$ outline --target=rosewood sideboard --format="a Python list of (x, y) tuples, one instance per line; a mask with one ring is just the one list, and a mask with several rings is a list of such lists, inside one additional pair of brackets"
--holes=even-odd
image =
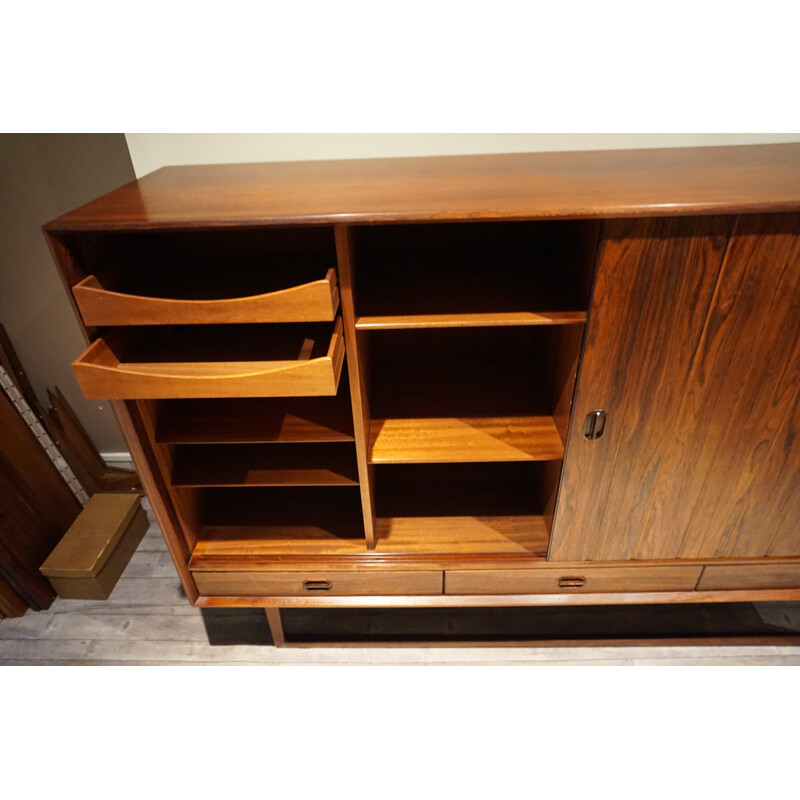
[(48, 223), (44, 229), (87, 338), (88, 349), (72, 365), (86, 397), (111, 400), (189, 600), (197, 606), (265, 607), (276, 642), (281, 642), (280, 609), (295, 607), (432, 607), (699, 603), (800, 599), (800, 144), (760, 146), (166, 167)]

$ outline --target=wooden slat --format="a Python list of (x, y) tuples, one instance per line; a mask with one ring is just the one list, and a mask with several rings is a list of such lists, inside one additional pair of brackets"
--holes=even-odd
[(167, 486), (159, 468), (152, 443), (149, 439), (140, 408), (133, 402), (112, 401), (112, 407), (151, 505), (152, 510), (179, 576), (183, 590), (190, 602), (195, 602), (198, 592), (187, 566), (190, 552), (187, 536), (193, 542), (193, 532), (185, 532), (171, 500)]
[(370, 405), (367, 397), (365, 349), (357, 335), (355, 327), (354, 272), (356, 268), (352, 230), (338, 224), (335, 229), (336, 245), (341, 291), (342, 319), (347, 352), (354, 432), (364, 528), (367, 546), (372, 549), (375, 545), (374, 522), (375, 518), (372, 473), (368, 463), (368, 449), (370, 425)]
[(800, 589), (800, 565), (775, 564), (777, 565), (712, 565), (705, 567), (697, 588), (701, 591), (758, 589)]
[(177, 449), (172, 476), (172, 485), (179, 487), (229, 486), (337, 486), (358, 485), (358, 476), (353, 443), (338, 444), (327, 443), (320, 445), (311, 444), (182, 446)]
[(561, 460), (564, 452), (562, 443), (552, 417), (537, 417), (409, 418), (373, 419), (370, 431), (369, 461), (375, 464), (517, 461)]
[(72, 366), (85, 397), (101, 399), (141, 399), (171, 397), (182, 398), (223, 397), (335, 395), (345, 354), (340, 320), (335, 324), (326, 356), (292, 361), (275, 361), (121, 362), (103, 339), (96, 340)]
[[(653, 483), (665, 443), (669, 443), (670, 427), (700, 337), (732, 223), (728, 218), (696, 218), (679, 220), (659, 219), (608, 223), (603, 236), (593, 299), (566, 453), (564, 472), (555, 516), (550, 558), (557, 561), (610, 560), (634, 556), (649, 507)], [(604, 409), (608, 417), (602, 439), (587, 441), (583, 435), (584, 418), (595, 409)]]
[(49, 607), (54, 597), (52, 587), (39, 571), (41, 565), (79, 514), (81, 506), (32, 432), (4, 392), (0, 388), (0, 575), (29, 606), (37, 609)]
[(428, 516), (376, 518), (377, 543), (375, 553), (383, 554), (426, 556), (437, 555), (500, 555), (545, 556), (549, 542), (549, 533), (543, 517), (535, 515), (510, 515), (502, 516)]
[(253, 296), (210, 300), (195, 300), (144, 296), (112, 291), (104, 287), (96, 275), (90, 275), (72, 288), (86, 326), (121, 325), (153, 325), (323, 321), (333, 321), (339, 301), (335, 272), (332, 267), (324, 277), (316, 281), (278, 291)]
[(356, 321), (356, 330), (426, 329), (426, 328), (464, 327), (534, 326), (545, 325), (572, 325), (586, 322), (586, 312), (578, 311), (557, 311), (543, 312), (505, 312), (457, 314), (405, 315), (377, 316), (360, 316)]
[(775, 602), (788, 602), (800, 600), (800, 589), (750, 589), (740, 590), (628, 592), (610, 592), (563, 594), (481, 595), (441, 595), (418, 597), (371, 596), (367, 597), (281, 597), (233, 596), (222, 598), (201, 598), (196, 605), (211, 607), (311, 607), (360, 608), (491, 607), (557, 606), (568, 605), (631, 605), (677, 603), (682, 604), (711, 603)]
[(800, 210), (800, 144), (777, 144), (760, 146), (655, 149), (384, 159), (168, 167), (148, 175), (51, 222), (46, 230), (125, 230), (191, 226), (265, 225), (283, 223), (346, 223), (426, 220), (600, 218), (652, 215), (679, 216), (692, 214)]
[(294, 524), (277, 523), (254, 526), (207, 526), (202, 532), (191, 558), (191, 568), (198, 569), (205, 565), (218, 566), (224, 560), (234, 563), (243, 559), (256, 558), (279, 559), (293, 557), (322, 558), (359, 555), (367, 552), (363, 536), (349, 537), (338, 536), (335, 532), (333, 515), (319, 519), (316, 523), (312, 520), (298, 521)]

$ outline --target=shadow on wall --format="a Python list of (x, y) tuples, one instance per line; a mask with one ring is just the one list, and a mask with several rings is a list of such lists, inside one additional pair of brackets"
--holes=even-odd
[(85, 341), (41, 229), (44, 223), (135, 178), (124, 134), (0, 134), (0, 220), (0, 319), (14, 345), (40, 403), (46, 404), (46, 386), (59, 386), (101, 452), (121, 452), (127, 449), (108, 403), (84, 400), (69, 365), (85, 347)]

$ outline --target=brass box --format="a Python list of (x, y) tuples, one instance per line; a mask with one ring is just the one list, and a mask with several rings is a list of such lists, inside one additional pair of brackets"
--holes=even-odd
[(117, 493), (95, 494), (41, 567), (40, 572), (47, 577), (60, 597), (72, 599), (107, 599), (147, 530), (149, 522), (138, 495)]

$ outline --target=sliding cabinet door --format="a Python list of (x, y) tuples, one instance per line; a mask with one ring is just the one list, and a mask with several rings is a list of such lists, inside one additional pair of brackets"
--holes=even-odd
[(551, 561), (748, 557), (800, 555), (800, 219), (795, 215), (746, 215), (735, 219), (714, 217), (613, 221), (606, 224), (600, 251), (594, 297), (579, 378), (550, 550)]

